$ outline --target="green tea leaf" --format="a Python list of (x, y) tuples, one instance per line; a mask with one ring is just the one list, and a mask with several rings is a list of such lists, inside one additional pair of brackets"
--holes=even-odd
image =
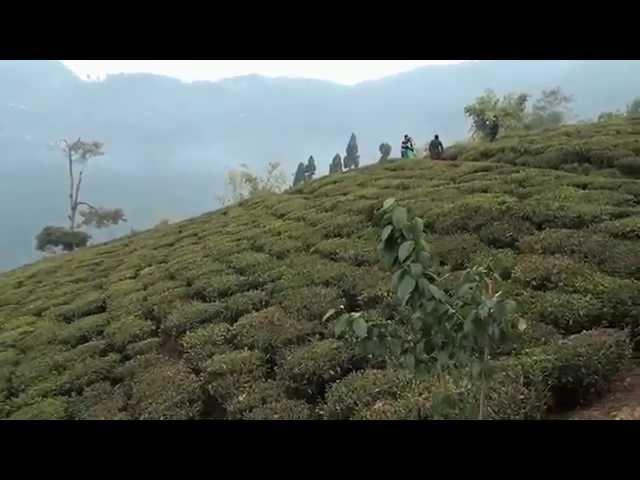
[(384, 242), (386, 241), (389, 236), (393, 231), (393, 226), (391, 225), (387, 225), (383, 230), (381, 236), (381, 241)]
[(391, 287), (393, 291), (397, 291), (400, 282), (402, 278), (406, 273), (404, 269), (400, 269), (393, 274), (392, 278)]
[(415, 242), (413, 241), (405, 241), (400, 247), (398, 253), (398, 257), (400, 261), (400, 262), (404, 262), (411, 254), (413, 251), (415, 246)]
[(402, 279), (398, 287), (397, 294), (402, 303), (403, 307), (405, 305), (410, 295), (413, 291), (416, 285), (416, 280), (409, 275), (405, 275)]
[(350, 319), (348, 315), (341, 315), (336, 322), (334, 330), (335, 330), (335, 334), (338, 338), (339, 337), (344, 333), (347, 328)]
[(407, 224), (407, 212), (406, 208), (402, 207), (396, 207), (393, 211), (392, 216), (392, 220), (393, 224), (396, 228), (401, 229)]
[(396, 199), (394, 198), (387, 198), (383, 203), (382, 211), (383, 210), (387, 210), (391, 208), (396, 203)]
[(420, 279), (424, 270), (423, 266), (421, 264), (417, 263), (412, 263), (409, 265), (410, 273), (416, 280)]
[(353, 322), (352, 328), (356, 336), (361, 339), (366, 337), (367, 335), (367, 324), (365, 320), (361, 317), (357, 317)]
[(433, 284), (429, 284), (429, 290), (433, 297), (442, 302), (446, 302), (448, 299), (447, 295), (440, 289), (434, 285)]

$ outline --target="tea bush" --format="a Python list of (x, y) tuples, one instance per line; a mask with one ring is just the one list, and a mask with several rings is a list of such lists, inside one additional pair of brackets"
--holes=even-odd
[[(431, 375), (405, 382), (385, 360), (354, 349), (351, 343), (332, 339), (339, 315), (358, 312), (371, 324), (398, 323), (409, 333), (410, 317), (393, 296), (391, 276), (379, 263), (375, 212), (385, 198), (395, 197), (423, 218), (429, 245), (450, 271), (488, 263), (501, 278), (500, 289), (520, 306), (516, 314), (528, 323), (525, 331), (515, 331), (511, 343), (494, 348), (488, 362), (504, 372), (487, 381), (486, 418), (539, 418), (555, 404), (571, 405), (604, 391), (614, 371), (623, 368), (629, 341), (614, 341), (615, 335), (590, 332), (603, 326), (627, 330), (636, 349), (640, 347), (640, 181), (634, 177), (633, 163), (640, 154), (640, 122), (620, 121), (508, 135), (490, 144), (472, 142), (446, 151), (453, 161), (406, 160), (359, 168), (357, 172), (320, 178), (283, 194), (264, 197), (181, 222), (43, 260), (0, 275), (0, 418), (359, 418), (475, 418), (480, 393), (466, 371), (435, 383)], [(456, 401), (449, 406), (431, 400), (445, 384)], [(458, 277), (443, 280), (443, 293), (454, 295)]]
[(346, 344), (333, 339), (327, 339), (304, 346), (295, 348), (286, 353), (282, 361), (277, 368), (278, 377), (291, 389), (300, 395), (312, 398), (322, 394), (327, 385), (343, 377), (355, 368), (356, 356)]

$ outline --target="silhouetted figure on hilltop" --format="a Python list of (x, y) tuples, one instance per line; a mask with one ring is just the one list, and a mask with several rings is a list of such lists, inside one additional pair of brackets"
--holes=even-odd
[(488, 128), (488, 137), (490, 142), (492, 142), (497, 138), (499, 131), (500, 127), (498, 118), (495, 114), (488, 123), (489, 123)]
[(443, 144), (440, 140), (438, 135), (436, 134), (433, 140), (429, 143), (429, 147), (428, 147), (431, 158), (436, 160), (440, 159), (444, 150)]

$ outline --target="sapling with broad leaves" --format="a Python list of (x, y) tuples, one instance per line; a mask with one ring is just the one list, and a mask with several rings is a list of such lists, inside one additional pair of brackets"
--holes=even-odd
[(375, 216), (381, 230), (378, 250), (385, 266), (393, 271), (391, 286), (395, 299), (408, 314), (395, 321), (386, 319), (372, 321), (362, 312), (353, 312), (340, 315), (335, 324), (335, 334), (352, 342), (361, 353), (384, 359), (387, 365), (409, 369), (419, 376), (434, 375), (442, 395), (447, 390), (446, 373), (455, 368), (469, 369), (473, 379), (480, 383), (479, 419), (485, 418), (487, 389), (491, 373), (491, 355), (497, 348), (507, 344), (516, 328), (523, 329), (526, 325), (514, 315), (515, 303), (505, 298), (498, 288), (500, 280), (490, 267), (474, 267), (463, 272), (449, 272), (432, 253), (424, 232), (424, 221), (392, 199), (387, 199)]

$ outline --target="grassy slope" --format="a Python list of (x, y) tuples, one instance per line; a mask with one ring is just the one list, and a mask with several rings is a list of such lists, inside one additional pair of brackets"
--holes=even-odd
[[(398, 374), (378, 371), (331, 336), (332, 325), (320, 321), (327, 310), (342, 304), (378, 315), (398, 314), (388, 296), (389, 276), (379, 265), (375, 249), (377, 232), (371, 226), (372, 211), (392, 195), (424, 215), (434, 248), (454, 269), (497, 257), (503, 259), (508, 292), (518, 300), (531, 326), (514, 353), (498, 361), (504, 373), (497, 377), (490, 402), (492, 418), (524, 418), (541, 416), (545, 405), (578, 402), (606, 385), (628, 354), (625, 338), (599, 327), (635, 328), (640, 317), (640, 181), (599, 174), (586, 175), (500, 163), (414, 161), (397, 162), (321, 179), (287, 194), (267, 196), (167, 227), (159, 228), (103, 245), (40, 262), (0, 276), (0, 418), (429, 418), (428, 381), (418, 384)], [(630, 123), (606, 127), (608, 150), (638, 146), (640, 126)], [(506, 139), (489, 147), (474, 147), (463, 154), (470, 160), (487, 159), (486, 148), (507, 150), (514, 140)], [(529, 138), (524, 144), (553, 148), (558, 132)], [(586, 127), (564, 129), (570, 139), (585, 135)], [(463, 399), (474, 393), (452, 380)]]

